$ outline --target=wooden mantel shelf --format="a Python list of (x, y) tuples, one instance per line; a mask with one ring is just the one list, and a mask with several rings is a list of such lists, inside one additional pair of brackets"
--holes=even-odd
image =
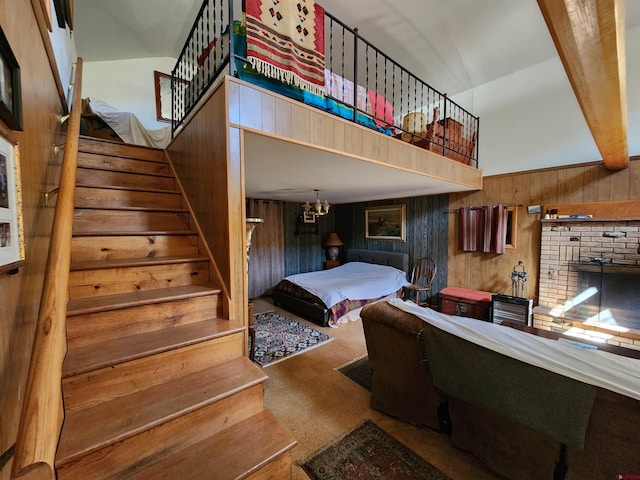
[(593, 218), (583, 219), (572, 218), (552, 219), (542, 219), (543, 222), (592, 222), (615, 221), (635, 221), (640, 220), (640, 201), (624, 201), (596, 202), (567, 204), (545, 205), (542, 211), (553, 210), (557, 210), (558, 215), (570, 215), (574, 216), (581, 215), (592, 215)]
[(546, 218), (541, 219), (541, 223), (571, 223), (594, 222), (605, 222), (628, 221), (640, 221), (640, 217), (618, 217), (614, 218), (567, 218), (545, 219)]

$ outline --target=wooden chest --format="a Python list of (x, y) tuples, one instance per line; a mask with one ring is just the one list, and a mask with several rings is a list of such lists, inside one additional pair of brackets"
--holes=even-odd
[(440, 311), (443, 313), (460, 316), (474, 318), (486, 321), (491, 321), (491, 313), (492, 295), (490, 292), (480, 291), (456, 287), (447, 287), (440, 291), (439, 295), (440, 305)]

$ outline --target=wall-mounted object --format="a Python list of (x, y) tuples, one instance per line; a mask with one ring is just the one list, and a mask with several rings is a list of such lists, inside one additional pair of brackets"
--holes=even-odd
[(380, 240), (406, 241), (406, 206), (403, 204), (378, 207), (367, 207), (365, 210), (365, 239)]
[(313, 222), (311, 223), (305, 222), (304, 217), (304, 213), (297, 216), (295, 224), (295, 235), (308, 235), (312, 234), (319, 235), (319, 227), (317, 222)]
[(17, 268), (24, 264), (25, 255), (22, 208), (21, 181), (18, 144), (4, 128), (0, 126), (0, 272), (14, 273)]
[(0, 26), (0, 118), (10, 129), (22, 131), (22, 115), (21, 92), (20, 67)]

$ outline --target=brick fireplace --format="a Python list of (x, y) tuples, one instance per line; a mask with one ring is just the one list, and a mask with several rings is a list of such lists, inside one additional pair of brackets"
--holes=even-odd
[(640, 350), (640, 221), (542, 220), (539, 292), (538, 305), (534, 310), (534, 326), (547, 330), (568, 331), (611, 344)]

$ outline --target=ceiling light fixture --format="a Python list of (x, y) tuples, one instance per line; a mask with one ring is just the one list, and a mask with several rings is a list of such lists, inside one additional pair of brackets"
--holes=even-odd
[(305, 214), (312, 214), (316, 216), (322, 216), (328, 214), (330, 208), (330, 204), (326, 200), (322, 204), (319, 199), (319, 189), (313, 189), (316, 193), (316, 199), (315, 204), (311, 205), (308, 200), (303, 206)]

